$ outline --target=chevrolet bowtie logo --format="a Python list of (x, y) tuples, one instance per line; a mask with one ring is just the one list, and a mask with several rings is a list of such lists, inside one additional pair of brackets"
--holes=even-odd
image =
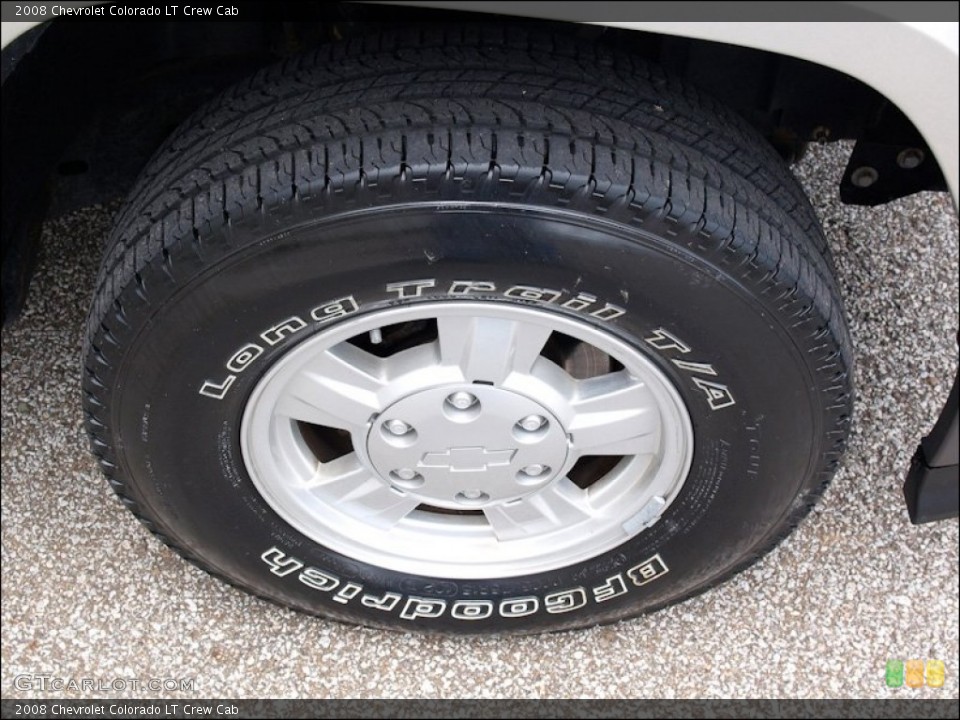
[(516, 452), (515, 449), (491, 451), (481, 447), (458, 447), (449, 449), (443, 452), (433, 452), (424, 454), (419, 464), (423, 467), (430, 468), (443, 468), (453, 472), (482, 472), (491, 467), (508, 466)]

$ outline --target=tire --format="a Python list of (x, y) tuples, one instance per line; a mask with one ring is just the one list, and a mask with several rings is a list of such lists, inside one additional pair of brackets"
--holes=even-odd
[(105, 256), (89, 320), (84, 380), (87, 427), (100, 465), (124, 503), (161, 539), (194, 564), (259, 596), (299, 610), (345, 621), (407, 631), (528, 633), (589, 626), (639, 615), (701, 592), (762, 557), (803, 517), (835, 470), (847, 438), (851, 400), (851, 346), (825, 243), (809, 204), (778, 156), (732, 112), (631, 57), (562, 38), (486, 29), (383, 35), (318, 51), (263, 71), (199, 111), (159, 150), (118, 215)]

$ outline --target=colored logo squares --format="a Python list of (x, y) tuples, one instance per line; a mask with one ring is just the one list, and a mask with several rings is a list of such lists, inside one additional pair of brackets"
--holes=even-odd
[(893, 688), (897, 688), (902, 686), (904, 682), (904, 663), (900, 660), (888, 659), (886, 665), (885, 676), (886, 686)]
[(927, 686), (937, 688), (943, 687), (945, 680), (945, 665), (943, 661), (937, 660), (928, 660), (926, 664), (926, 682)]
[(927, 660), (925, 665), (922, 660), (917, 659), (905, 661), (897, 659), (888, 659), (885, 668), (885, 684), (891, 688), (898, 688), (904, 685), (911, 688), (918, 688), (926, 685), (932, 688), (943, 688), (945, 680), (945, 663), (940, 660)]
[(913, 688), (917, 688), (923, 686), (924, 682), (924, 665), (922, 661), (918, 660), (908, 660), (906, 663), (906, 686)]

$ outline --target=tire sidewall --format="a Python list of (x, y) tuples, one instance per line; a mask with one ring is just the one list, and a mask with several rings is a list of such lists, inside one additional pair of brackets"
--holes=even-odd
[[(770, 542), (801, 494), (813, 484), (821, 456), (824, 412), (805, 340), (782, 320), (782, 308), (763, 284), (735, 280), (722, 255), (704, 252), (696, 234), (648, 221), (643, 228), (626, 227), (582, 213), (520, 205), (439, 202), (392, 206), (317, 218), (304, 206), (265, 239), (261, 228), (239, 224), (230, 229), (230, 251), (213, 262), (184, 254), (173, 259), (173, 271), (151, 268), (154, 283), (175, 288), (133, 339), (115, 374), (111, 427), (138, 500), (162, 521), (161, 531), (193, 551), (203, 565), (260, 595), (306, 610), (370, 625), (444, 632), (514, 631), (531, 632), (609, 621), (655, 608), (702, 589)], [(521, 304), (561, 314), (601, 328), (641, 351), (661, 369), (684, 399), (694, 425), (694, 462), (681, 493), (656, 524), (615, 549), (560, 570), (521, 577), (468, 580), (407, 575), (361, 563), (318, 545), (285, 522), (259, 495), (247, 472), (240, 448), (240, 425), (247, 397), (274, 362), (298, 344), (352, 317), (410, 303), (466, 300)], [(302, 318), (304, 327), (270, 345), (263, 337), (292, 318)]]

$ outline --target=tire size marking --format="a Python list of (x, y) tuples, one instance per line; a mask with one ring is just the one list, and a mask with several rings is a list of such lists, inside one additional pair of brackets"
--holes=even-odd
[(487, 619), (495, 615), (503, 618), (523, 618), (542, 610), (549, 614), (562, 614), (581, 609), (590, 604), (600, 604), (624, 595), (661, 577), (669, 571), (661, 556), (657, 554), (626, 570), (608, 577), (599, 585), (581, 586), (551, 592), (543, 596), (528, 595), (497, 600), (479, 599), (452, 600), (387, 592), (381, 595), (365, 592), (362, 584), (352, 581), (345, 581), (328, 571), (312, 566), (274, 546), (262, 553), (261, 558), (272, 574), (281, 577), (296, 576), (297, 581), (314, 590), (329, 594), (334, 602), (346, 605), (357, 602), (363, 607), (396, 614), (404, 620), (435, 619), (446, 615), (453, 619), (465, 621), (474, 621)]
[(668, 355), (673, 352), (684, 354), (690, 353), (693, 348), (673, 334), (663, 328), (658, 328), (648, 337), (644, 338), (644, 342), (663, 353), (675, 367), (688, 373), (693, 384), (705, 395), (709, 408), (714, 411), (733, 406), (736, 402), (728, 387), (714, 380), (709, 380), (697, 375), (703, 375), (715, 377), (719, 375), (712, 364), (679, 359)]
[[(352, 294), (317, 305), (302, 315), (294, 315), (281, 320), (265, 329), (256, 338), (237, 348), (224, 364), (227, 374), (203, 381), (198, 391), (200, 395), (217, 400), (223, 400), (240, 375), (258, 360), (267, 349), (272, 348), (308, 328), (328, 323), (358, 312), (361, 305)], [(627, 310), (613, 304), (601, 302), (596, 296), (585, 292), (570, 293), (565, 291), (531, 285), (514, 285), (499, 289), (495, 282), (476, 280), (455, 280), (439, 295), (454, 298), (470, 297), (476, 295), (498, 295), (505, 298), (558, 307), (606, 322), (625, 314)], [(436, 291), (438, 280), (426, 278), (414, 280), (387, 283), (384, 289), (388, 300), (405, 300), (421, 298), (426, 290)]]

